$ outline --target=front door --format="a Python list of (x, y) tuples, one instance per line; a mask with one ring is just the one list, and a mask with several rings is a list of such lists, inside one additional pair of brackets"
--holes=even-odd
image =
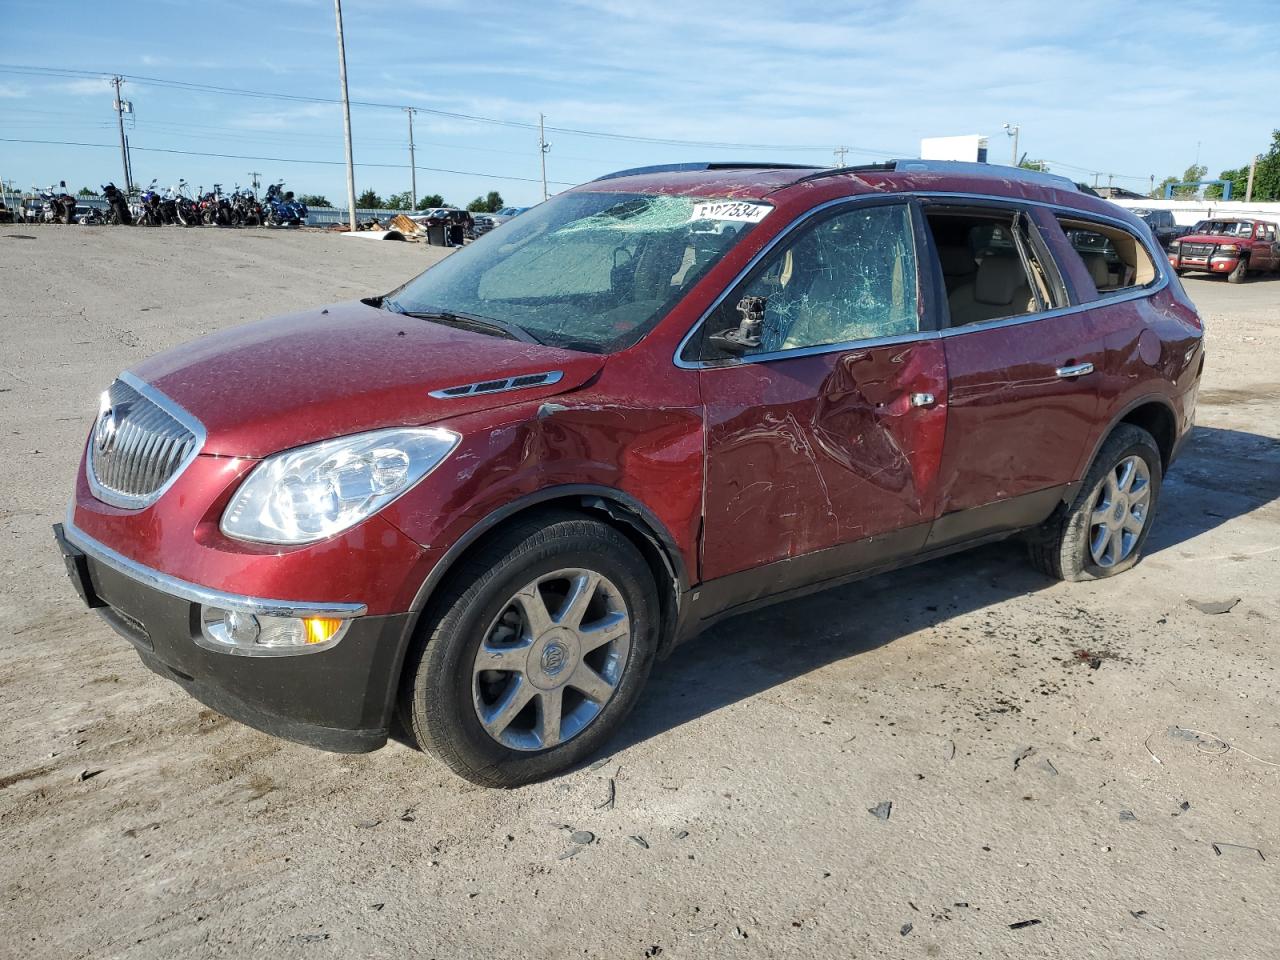
[[(908, 203), (855, 204), (818, 216), (786, 236), (707, 319), (697, 362), (706, 417), (706, 486), (703, 549), (704, 581), (730, 578), (733, 587), (720, 600), (725, 606), (829, 579), (917, 551), (924, 544), (935, 507), (935, 481), (946, 425), (946, 371), (940, 342), (928, 323), (927, 297), (921, 296), (913, 210)], [(715, 334), (737, 329), (752, 305), (763, 312), (762, 328), (733, 345)]]

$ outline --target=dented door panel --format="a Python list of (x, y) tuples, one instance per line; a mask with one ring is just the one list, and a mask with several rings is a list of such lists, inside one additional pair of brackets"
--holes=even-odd
[[(708, 580), (922, 523), (920, 543), (934, 514), (936, 479), (946, 423), (946, 371), (942, 346), (936, 338), (703, 370), (701, 388), (707, 416), (707, 489), (705, 511), (703, 571)], [(934, 405), (913, 406), (911, 394), (932, 394)]]

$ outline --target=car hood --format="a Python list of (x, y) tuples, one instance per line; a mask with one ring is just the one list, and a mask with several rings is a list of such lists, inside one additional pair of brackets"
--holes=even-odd
[[(356, 301), (275, 318), (219, 332), (152, 357), (130, 371), (164, 393), (201, 421), (207, 433), (204, 454), (260, 458), (302, 444), (383, 427), (426, 424), (457, 415), (564, 392), (584, 384), (602, 368), (605, 357), (496, 337), (397, 314)], [(562, 374), (556, 382), (500, 392), (448, 398), (432, 398), (429, 392), (486, 381), (552, 372)]]
[(1215, 244), (1232, 243), (1243, 245), (1252, 243), (1252, 240), (1238, 237), (1231, 237), (1219, 234), (1190, 233), (1179, 238), (1179, 240), (1185, 243), (1211, 243)]

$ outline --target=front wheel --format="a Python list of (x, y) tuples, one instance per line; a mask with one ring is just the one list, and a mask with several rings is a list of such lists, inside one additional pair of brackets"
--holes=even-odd
[(1247, 279), (1248, 263), (1247, 259), (1239, 259), (1235, 268), (1228, 274), (1227, 279), (1229, 283), (1242, 283)]
[(617, 529), (576, 514), (556, 511), (519, 524), (495, 536), (459, 566), (425, 616), (417, 647), (406, 665), (401, 697), (401, 716), (420, 746), (467, 780), (486, 786), (515, 787), (564, 770), (601, 748), (637, 701), (656, 654), (660, 615), (653, 577), (641, 552)]
[(1151, 528), (1162, 482), (1162, 457), (1150, 433), (1130, 424), (1120, 424), (1103, 445), (1073, 501), (1059, 507), (1047, 522), (1027, 536), (1032, 563), (1046, 575), (1069, 581), (1084, 581), (1113, 576), (1136, 566)]

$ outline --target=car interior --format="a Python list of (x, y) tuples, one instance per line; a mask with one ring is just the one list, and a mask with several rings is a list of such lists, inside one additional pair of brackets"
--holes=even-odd
[[(937, 249), (947, 293), (951, 328), (1036, 312), (1051, 302), (1045, 273), (1030, 245), (1015, 243), (1015, 215), (980, 211), (951, 211), (941, 209), (928, 211), (926, 219)], [(1031, 266), (1032, 276), (1028, 276), (1026, 264)]]
[(1153, 282), (1157, 276), (1155, 267), (1145, 249), (1133, 235), (1122, 229), (1108, 227), (1100, 224), (1057, 217), (1074, 250), (1079, 254), (1099, 293), (1115, 292), (1133, 287), (1141, 287)]

